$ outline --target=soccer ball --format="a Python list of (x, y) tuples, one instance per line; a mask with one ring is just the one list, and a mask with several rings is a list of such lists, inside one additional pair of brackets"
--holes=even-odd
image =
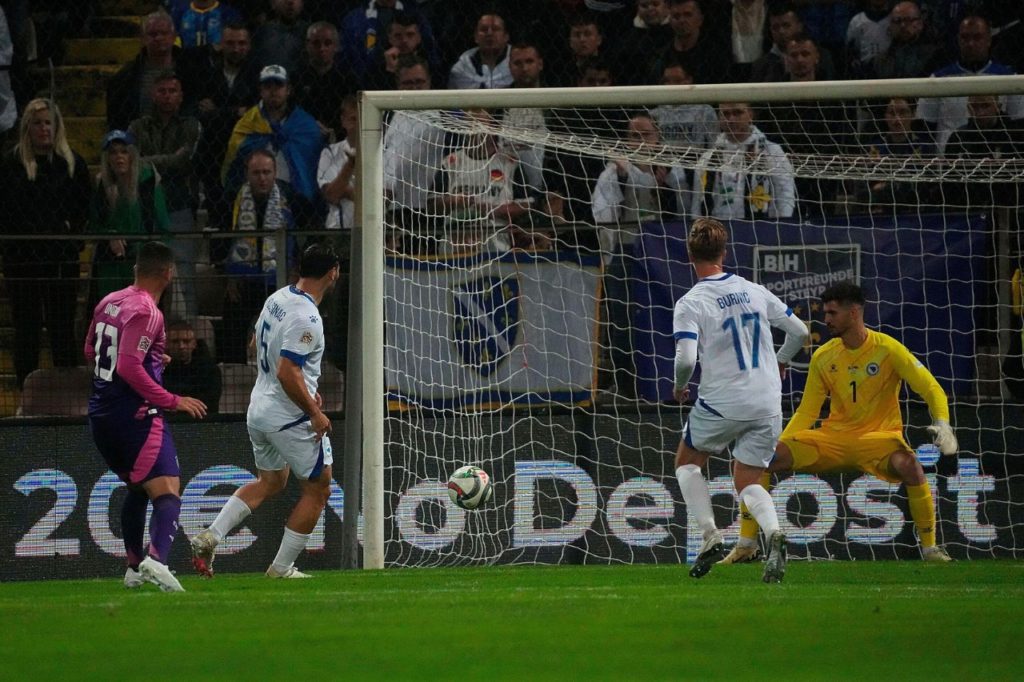
[(464, 509), (472, 510), (490, 501), (493, 495), (493, 488), (488, 474), (481, 468), (467, 465), (459, 468), (450, 477), (447, 485), (449, 496), (456, 505)]

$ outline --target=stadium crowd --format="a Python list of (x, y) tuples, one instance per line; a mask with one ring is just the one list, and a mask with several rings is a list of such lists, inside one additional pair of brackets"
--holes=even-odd
[[(287, 228), (345, 230), (353, 226), (358, 151), (356, 93), (365, 89), (515, 88), (799, 81), (1015, 74), (1024, 71), (1024, 4), (979, 0), (511, 0), (482, 3), (476, 0), (168, 0), (141, 21), (139, 52), (106, 84), (106, 134), (97, 178), (71, 146), (57, 101), (17, 74), (29, 14), (49, 16), (48, 35), (88, 36), (96, 3), (1, 2), (0, 60), (13, 69), (0, 69), (0, 125), (5, 141), (0, 173), (0, 247), (8, 295), (17, 307), (25, 298), (18, 287), (33, 286), (45, 303), (15, 310), (15, 361), (18, 386), (38, 364), (39, 328), (49, 328), (55, 365), (78, 364), (70, 328), (83, 232), (112, 234), (92, 251), (92, 302), (130, 282), (136, 235), (158, 235), (175, 250), (180, 275), (169, 305), (174, 316), (194, 324), (199, 308), (195, 264), (212, 262), (225, 277), (223, 323), (209, 343), (219, 361), (245, 363), (245, 329), (274, 286), (277, 267), (290, 267), (301, 240), (289, 240), (285, 255), (271, 238), (241, 236), (247, 231)], [(1024, 155), (1024, 97), (989, 97), (785, 104), (757, 107), (744, 103), (668, 106), (626, 112), (514, 109), (465, 115), (539, 133), (588, 130), (636, 145), (664, 143), (707, 150), (694, 171), (544, 149), (541, 144), (507, 143), (485, 134), (454, 137), (400, 112), (390, 117), (385, 134), (385, 183), (391, 220), (388, 247), (411, 253), (454, 253), (470, 248), (549, 248), (555, 239), (572, 246), (601, 249), (612, 272), (619, 270), (631, 227), (641, 220), (693, 217), (822, 219), (839, 211), (896, 212), (950, 202), (950, 191), (973, 209), (1020, 205), (1019, 186), (958, 187), (893, 183), (847, 183), (796, 176), (790, 156), (813, 154), (965, 158)], [(442, 243), (423, 236), (440, 223), (456, 228), (460, 238)], [(750, 154), (764, 155), (772, 171), (756, 177), (743, 162)], [(175, 236), (202, 229), (230, 236), (206, 241)], [(66, 235), (60, 241), (17, 240), (18, 235)], [(344, 301), (328, 302), (338, 331)], [(343, 364), (344, 343), (330, 343), (336, 364)], [(564, 230), (558, 224), (601, 225), (600, 229)], [(50, 37), (49, 53), (59, 60), (63, 48)]]

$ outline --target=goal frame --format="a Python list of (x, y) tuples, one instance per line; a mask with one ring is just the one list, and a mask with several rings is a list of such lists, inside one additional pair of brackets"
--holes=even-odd
[(345, 534), (343, 552), (345, 568), (357, 566), (359, 524), (348, 522), (363, 512), (362, 568), (384, 569), (385, 550), (384, 499), (384, 425), (386, 417), (384, 394), (384, 234), (383, 117), (390, 111), (405, 110), (536, 107), (627, 107), (739, 101), (765, 102), (894, 97), (936, 97), (986, 95), (1024, 95), (1024, 75), (805, 82), (721, 84), (710, 85), (478, 90), (362, 91), (360, 101), (358, 220), (352, 235), (352, 283), (350, 291), (349, 353), (345, 408)]

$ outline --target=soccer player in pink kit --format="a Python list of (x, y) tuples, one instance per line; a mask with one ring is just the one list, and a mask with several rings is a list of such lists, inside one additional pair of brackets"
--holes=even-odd
[[(163, 315), (156, 304), (174, 276), (174, 254), (167, 245), (151, 241), (140, 248), (135, 263), (135, 284), (105, 296), (96, 306), (85, 342), (86, 362), (94, 367), (93, 386), (88, 413), (93, 440), (109, 467), (129, 487), (121, 515), (128, 567), (124, 580), (125, 587), (138, 587), (148, 580), (164, 591), (184, 591), (166, 564), (180, 515), (179, 467), (175, 448), (163, 416), (163, 410), (180, 410), (197, 419), (206, 415), (206, 405), (198, 399), (171, 394), (161, 386), (162, 371), (169, 357), (164, 354), (166, 340)], [(150, 544), (147, 551), (142, 548), (148, 502), (154, 506), (150, 520)]]

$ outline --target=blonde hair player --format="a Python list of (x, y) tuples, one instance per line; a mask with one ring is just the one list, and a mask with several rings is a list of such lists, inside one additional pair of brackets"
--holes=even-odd
[[(675, 397), (682, 402), (689, 398), (688, 384), (699, 356), (701, 364), (699, 395), (688, 416), (676, 457), (676, 475), (687, 510), (703, 533), (703, 544), (689, 574), (700, 579), (724, 553), (723, 537), (715, 524), (708, 484), (701, 471), (711, 455), (719, 455), (732, 445), (734, 483), (740, 498), (769, 535), (770, 552), (763, 574), (764, 582), (781, 582), (785, 571), (786, 539), (782, 533), (771, 496), (759, 482), (773, 456), (782, 425), (781, 384), (787, 365), (803, 345), (808, 329), (782, 301), (764, 287), (724, 270), (728, 235), (723, 223), (708, 217), (693, 221), (686, 244), (698, 281), (675, 305), (673, 326), (676, 343), (675, 370)], [(776, 355), (769, 325), (782, 329), (787, 337)]]
[[(761, 482), (768, 487), (772, 472), (789, 471), (814, 474), (843, 471), (860, 471), (892, 483), (905, 483), (911, 513), (921, 545), (924, 560), (951, 561), (947, 553), (936, 544), (935, 529), (936, 518), (932, 494), (921, 466), (904, 437), (899, 398), (903, 381), (927, 403), (934, 423), (928, 428), (942, 455), (955, 455), (959, 445), (950, 425), (947, 395), (929, 371), (898, 341), (888, 335), (865, 327), (863, 316), (865, 298), (861, 287), (843, 282), (830, 287), (821, 295), (827, 328), (835, 336), (813, 354), (801, 403), (781, 436), (775, 458)], [(740, 541), (720, 563), (744, 563), (758, 559), (757, 535), (759, 521), (741, 506)], [(813, 428), (827, 395), (830, 399), (829, 414), (818, 429)]]

